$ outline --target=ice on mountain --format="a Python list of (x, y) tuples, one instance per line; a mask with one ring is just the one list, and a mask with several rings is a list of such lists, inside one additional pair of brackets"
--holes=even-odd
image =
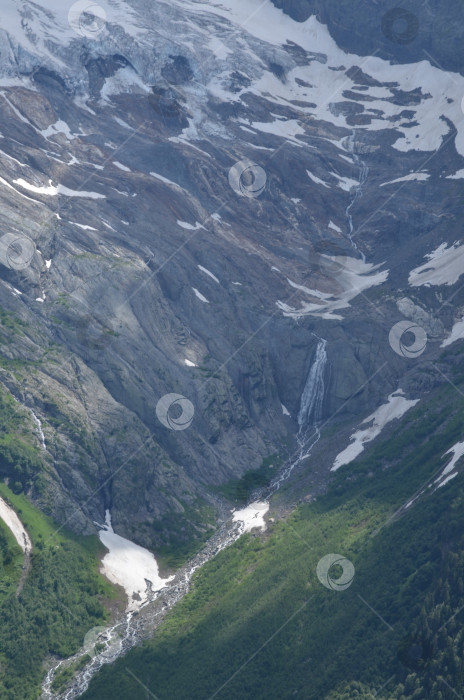
[(220, 284), (220, 282), (218, 278), (210, 271), (206, 268), (200, 265), (198, 265), (198, 268), (207, 275), (211, 278), (217, 283)]
[(422, 286), (443, 285), (451, 285), (455, 284), (464, 272), (464, 244), (460, 246), (458, 241), (448, 247), (448, 243), (443, 243), (430, 253), (425, 255), (426, 263), (413, 269), (409, 275), (409, 284), (414, 287)]
[(322, 185), (325, 187), (330, 189), (330, 185), (320, 178), (316, 176), (308, 170), (306, 170), (306, 172), (309, 177), (314, 183)]
[(335, 471), (344, 465), (348, 464), (361, 454), (364, 449), (364, 444), (373, 440), (378, 436), (386, 425), (395, 419), (401, 418), (407, 411), (418, 403), (419, 399), (415, 400), (409, 400), (403, 397), (403, 391), (400, 389), (389, 395), (387, 403), (382, 405), (374, 412), (363, 421), (360, 425), (371, 423), (369, 427), (356, 431), (350, 438), (351, 444), (341, 452), (337, 456), (330, 471)]
[(197, 288), (192, 287), (193, 291), (194, 291), (195, 295), (198, 299), (204, 303), (210, 303), (206, 297), (199, 292)]
[(396, 184), (396, 183), (412, 181), (425, 181), (430, 177), (430, 173), (420, 172), (411, 173), (406, 175), (384, 183), (382, 183), (378, 186), (382, 187), (386, 185)]

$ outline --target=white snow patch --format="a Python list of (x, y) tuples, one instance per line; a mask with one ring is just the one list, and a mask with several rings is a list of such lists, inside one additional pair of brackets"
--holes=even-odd
[(43, 204), (41, 205), (45, 204), (39, 200), (34, 199), (27, 196), (15, 188), (3, 178), (1, 176), (0, 179), (0, 183), (12, 190), (19, 195), (24, 198), (36, 204)]
[(118, 161), (113, 161), (113, 165), (114, 165), (121, 170), (125, 171), (126, 172), (131, 172), (131, 169)]
[(293, 307), (279, 300), (275, 303), (283, 312), (285, 316), (296, 318), (308, 315), (318, 316), (324, 319), (341, 320), (343, 316), (333, 312), (349, 307), (351, 300), (370, 287), (381, 285), (387, 280), (389, 270), (377, 271), (381, 264), (376, 265), (354, 258), (339, 256), (330, 256), (322, 255), (321, 258), (340, 267), (334, 278), (339, 290), (329, 293), (299, 285), (287, 278), (288, 284), (310, 297), (311, 301), (303, 301), (299, 309)]
[(159, 174), (154, 172), (150, 172), (149, 175), (157, 179), (158, 179), (164, 183), (182, 189), (178, 184)]
[(351, 444), (341, 452), (337, 456), (330, 471), (335, 471), (344, 465), (348, 464), (361, 454), (364, 449), (364, 444), (373, 440), (378, 436), (386, 425), (393, 420), (401, 417), (411, 408), (418, 403), (419, 399), (415, 400), (407, 400), (402, 396), (403, 392), (401, 389), (389, 395), (388, 399), (388, 403), (382, 405), (373, 413), (364, 420), (360, 425), (372, 423), (370, 427), (356, 431), (350, 438)]
[[(296, 140), (295, 137), (299, 135), (304, 135), (305, 132), (297, 120), (287, 119), (283, 120), (281, 119), (277, 119), (272, 122), (252, 122), (249, 126), (261, 132), (274, 135), (285, 138), (292, 141), (296, 145), (302, 146), (304, 144)], [(241, 126), (241, 128), (247, 128), (242, 126)]]
[(456, 472), (454, 473), (449, 475), (436, 487), (439, 488), (443, 486), (457, 476), (459, 474)]
[(0, 155), (5, 157), (19, 165), (21, 167), (29, 167), (28, 165), (21, 162), (15, 158), (11, 156), (5, 152), (4, 151), (0, 151)]
[(95, 228), (88, 225), (78, 224), (80, 223), (69, 221), (68, 223), (75, 226), (80, 228), (84, 230), (88, 230), (97, 231)]
[(456, 242), (449, 246), (446, 242), (437, 247), (432, 253), (425, 255), (428, 262), (414, 269), (410, 272), (408, 281), (411, 286), (453, 285), (457, 282), (459, 278), (464, 272), (464, 245), (460, 245)]
[(330, 229), (334, 230), (339, 233), (342, 233), (342, 229), (335, 224), (330, 220), (328, 226)]
[(152, 582), (151, 590), (155, 592), (160, 590), (175, 577), (161, 578), (156, 560), (152, 553), (146, 549), (114, 533), (111, 523), (110, 511), (106, 511), (106, 525), (99, 532), (99, 539), (109, 551), (104, 557), (102, 561), (101, 573), (107, 577), (110, 581), (123, 587), (128, 598), (127, 612), (140, 608), (147, 599), (147, 581)]
[(266, 530), (266, 523), (264, 519), (264, 516), (269, 509), (269, 503), (265, 502), (253, 502), (241, 510), (233, 512), (233, 521), (242, 523), (242, 533), (249, 532), (254, 528), (258, 528), (262, 530)]
[(402, 182), (413, 181), (425, 181), (430, 177), (430, 173), (420, 172), (414, 172), (384, 183), (382, 183), (378, 186), (382, 187), (388, 185)]
[(50, 269), (52, 261), (50, 258), (49, 260), (45, 260), (46, 268), (49, 269)]
[(308, 170), (306, 170), (307, 175), (309, 176), (311, 180), (317, 184), (323, 185), (325, 187), (330, 189), (330, 185), (318, 177), (313, 174)]
[(16, 184), (28, 190), (38, 194), (42, 194), (50, 196), (54, 196), (61, 194), (66, 196), (98, 199), (105, 198), (105, 195), (96, 192), (78, 191), (68, 188), (60, 184), (56, 186), (52, 185), (51, 179), (48, 186), (35, 186), (20, 178), (13, 181)]
[(12, 533), (23, 552), (30, 551), (32, 550), (32, 544), (28, 534), (15, 511), (0, 497), (0, 517), (10, 530)]
[(150, 93), (151, 91), (131, 68), (125, 67), (118, 70), (113, 76), (106, 78), (100, 93), (102, 101), (111, 101), (112, 95), (117, 95), (131, 93)]
[(331, 175), (338, 180), (338, 186), (345, 191), (350, 192), (352, 188), (359, 185), (359, 181), (352, 178), (341, 176), (334, 172), (330, 172)]
[(68, 140), (72, 140), (78, 137), (71, 132), (70, 128), (66, 122), (62, 120), (59, 120), (52, 124), (45, 129), (40, 131), (40, 132), (44, 138), (48, 139), (49, 136), (53, 136), (60, 133), (64, 134)]
[(204, 226), (198, 222), (195, 223), (195, 225), (190, 224), (190, 223), (179, 220), (177, 220), (177, 224), (182, 228), (189, 230), (195, 230), (204, 229), (206, 230)]
[(283, 415), (289, 416), (291, 415), (286, 407), (282, 404), (281, 405)]
[(441, 345), (441, 347), (446, 347), (457, 341), (457, 340), (464, 339), (464, 317), (462, 319), (454, 323), (453, 327), (449, 336), (445, 339)]
[(445, 180), (446, 179), (463, 179), (464, 177), (464, 169), (461, 169), (452, 175), (446, 176)]
[(198, 265), (198, 268), (207, 275), (211, 278), (217, 283), (220, 284), (220, 282), (219, 280), (214, 274), (204, 267), (200, 265)]
[(133, 127), (132, 127), (123, 120), (118, 117), (114, 116), (113, 115), (113, 119), (121, 126), (129, 130), (134, 131)]
[(448, 463), (434, 483), (440, 482), (437, 487), (442, 486), (455, 476), (457, 476), (457, 472), (450, 474), (455, 468), (455, 466), (458, 461), (464, 454), (464, 440), (463, 442), (459, 442), (454, 445), (445, 453), (444, 453), (443, 457), (452, 453), (452, 457)]
[(201, 301), (205, 303), (210, 303), (197, 289), (192, 287), (193, 290), (197, 298)]
[(196, 367), (197, 365), (193, 362), (185, 358), (184, 361), (185, 364), (190, 367)]

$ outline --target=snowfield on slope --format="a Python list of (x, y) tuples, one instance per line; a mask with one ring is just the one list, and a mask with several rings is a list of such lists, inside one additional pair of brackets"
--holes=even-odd
[(266, 530), (266, 523), (264, 519), (264, 516), (269, 509), (269, 503), (265, 502), (253, 502), (244, 508), (233, 512), (233, 521), (242, 523), (242, 533), (251, 532), (252, 529), (257, 528), (262, 530)]
[(174, 577), (173, 576), (163, 579), (159, 574), (158, 564), (152, 553), (146, 549), (114, 533), (112, 526), (110, 513), (106, 510), (106, 521), (99, 533), (100, 540), (109, 551), (104, 557), (102, 561), (101, 573), (114, 583), (123, 587), (128, 598), (127, 612), (137, 610), (142, 604), (148, 600), (147, 582), (151, 582), (151, 592), (161, 591)]
[(15, 511), (0, 497), (0, 518), (5, 523), (12, 533), (21, 549), (25, 553), (32, 550), (32, 544), (28, 534)]
[(419, 399), (415, 400), (407, 400), (403, 395), (403, 391), (400, 389), (388, 396), (388, 403), (382, 405), (373, 413), (364, 420), (360, 425), (372, 423), (369, 427), (356, 431), (350, 438), (351, 444), (341, 452), (337, 456), (330, 471), (336, 471), (342, 466), (350, 463), (363, 452), (365, 443), (370, 442), (378, 436), (386, 425), (395, 419), (401, 418), (407, 411), (418, 403)]
[(451, 286), (457, 282), (459, 278), (464, 272), (464, 244), (460, 246), (458, 241), (448, 247), (448, 243), (443, 243), (430, 253), (425, 256), (427, 262), (422, 265), (415, 268), (409, 273), (409, 284), (414, 287), (422, 286), (445, 285)]

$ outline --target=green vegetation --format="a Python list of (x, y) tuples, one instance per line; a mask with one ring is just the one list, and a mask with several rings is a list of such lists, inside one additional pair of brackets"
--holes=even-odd
[(200, 498), (191, 505), (182, 504), (184, 509), (182, 513), (175, 513), (169, 512), (163, 515), (162, 519), (154, 522), (151, 526), (162, 543), (156, 546), (156, 557), (162, 571), (166, 571), (180, 567), (200, 549), (212, 533), (212, 529), (215, 523), (215, 514), (213, 508)]
[(25, 411), (21, 409), (10, 394), (0, 387), (0, 478), (9, 478), (14, 485), (14, 491), (20, 491), (29, 487), (34, 477), (42, 470), (44, 465), (40, 455), (40, 450), (31, 440), (31, 432), (25, 420)]
[(7, 526), (0, 519), (0, 600), (10, 593), (14, 592), (21, 574), (21, 570), (23, 563), (23, 556), (21, 550), (17, 545), (16, 540)]
[(254, 490), (268, 486), (282, 464), (282, 459), (276, 453), (263, 459), (259, 469), (247, 471), (241, 478), (232, 480), (216, 489), (216, 491), (224, 496), (231, 501), (238, 504), (246, 503)]
[[(3, 527), (0, 534), (0, 552), (3, 562), (11, 555), (11, 563), (1, 570), (0, 609), (0, 697), (18, 700), (31, 700), (39, 698), (44, 659), (50, 654), (66, 657), (75, 653), (81, 647), (85, 635), (92, 627), (103, 624), (108, 617), (103, 602), (114, 595), (114, 588), (98, 574), (98, 557), (105, 551), (97, 537), (78, 537), (55, 524), (30, 503), (24, 494), (14, 494), (3, 482), (0, 486), (0, 495), (15, 509), (25, 526), (33, 543), (32, 565), (19, 596), (15, 595), (21, 572), (22, 552), (8, 534), (3, 538)], [(16, 574), (12, 581), (12, 571)]]
[(87, 653), (82, 656), (76, 662), (57, 672), (51, 685), (52, 690), (56, 692), (62, 690), (78, 671), (85, 667), (88, 662), (91, 658)]
[[(464, 405), (458, 393), (449, 386), (408, 412), (392, 437), (367, 452), (365, 458), (339, 471), (327, 495), (297, 509), (287, 521), (273, 524), (267, 536), (246, 535), (214, 558), (197, 573), (191, 593), (179, 603), (156, 632), (154, 638), (111, 667), (104, 667), (82, 697), (86, 700), (146, 700), (145, 686), (160, 700), (237, 700), (282, 700), (295, 697), (310, 700), (349, 700), (356, 698), (388, 700), (449, 700), (464, 693), (464, 514), (464, 476), (459, 476), (435, 492), (428, 488), (412, 508), (403, 507), (447, 463), (446, 450), (463, 437)], [(334, 551), (352, 560), (356, 573), (351, 587), (339, 592), (326, 589), (316, 577), (316, 566), (321, 557)]]

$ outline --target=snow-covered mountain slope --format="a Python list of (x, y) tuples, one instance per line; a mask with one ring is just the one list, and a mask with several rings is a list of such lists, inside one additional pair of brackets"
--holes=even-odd
[[(365, 415), (371, 416), (401, 385), (407, 401), (417, 401), (441, 376), (425, 379), (419, 368), (462, 336), (460, 204), (464, 159), (463, 76), (442, 70), (427, 58), (415, 64), (395, 64), (376, 56), (361, 57), (341, 50), (315, 16), (298, 23), (268, 2), (233, 0), (222, 2), (102, 2), (97, 5), (19, 2), (6, 2), (0, 40), (1, 180), (0, 305), (27, 324), (27, 339), (5, 338), (4, 384), (19, 389), (11, 362), (22, 363), (21, 389), (43, 421), (47, 445), (53, 445), (47, 477), (55, 516), (86, 532), (111, 509), (115, 531), (148, 546), (170, 539), (163, 516), (174, 511), (184, 519), (175, 536), (187, 538), (188, 522), (203, 530), (205, 502), (215, 503), (210, 489), (259, 467), (269, 454), (289, 455), (296, 442), (301, 399), (319, 338), (327, 339), (327, 369), (319, 420), (346, 421), (354, 432)], [(160, 415), (159, 401), (174, 394), (194, 408), (184, 423)], [(427, 340), (413, 361), (402, 339), (404, 319), (421, 327)]]

